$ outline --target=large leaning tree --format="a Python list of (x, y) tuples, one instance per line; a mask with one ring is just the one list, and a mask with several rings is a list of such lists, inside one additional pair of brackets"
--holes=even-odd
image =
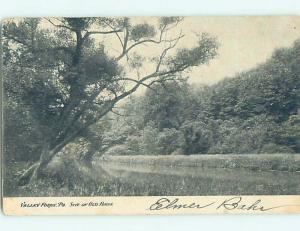
[(108, 113), (113, 110), (116, 104), (121, 100), (135, 92), (141, 86), (150, 88), (154, 83), (180, 79), (183, 73), (193, 67), (207, 63), (217, 55), (217, 43), (214, 38), (206, 34), (197, 35), (199, 41), (192, 47), (180, 43), (185, 35), (178, 29), (178, 25), (184, 19), (179, 17), (166, 17), (158, 18), (156, 23), (136, 23), (137, 19), (123, 18), (102, 18), (55, 18), (6, 20), (3, 25), (3, 69), (5, 76), (5, 90), (7, 98), (12, 97), (17, 104), (27, 109), (40, 129), (43, 149), (38, 162), (29, 167), (20, 178), (21, 184), (26, 184), (37, 177), (41, 176), (43, 171), (48, 164), (66, 145), (80, 137), (89, 130), (90, 126), (102, 119)]

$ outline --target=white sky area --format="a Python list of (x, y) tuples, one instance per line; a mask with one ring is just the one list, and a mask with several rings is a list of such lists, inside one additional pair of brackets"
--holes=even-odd
[[(168, 36), (173, 37), (182, 31), (185, 36), (178, 44), (178, 48), (183, 47), (191, 47), (195, 45), (197, 36), (195, 35), (205, 32), (217, 38), (219, 45), (218, 56), (209, 62), (209, 64), (193, 68), (187, 75), (191, 84), (200, 84), (211, 85), (227, 77), (233, 77), (236, 73), (249, 70), (257, 65), (266, 61), (272, 54), (276, 48), (287, 47), (291, 46), (296, 39), (300, 38), (300, 17), (275, 16), (245, 17), (238, 17), (186, 17), (172, 32), (168, 32)], [(159, 48), (152, 45), (146, 45), (134, 50), (136, 52), (147, 57), (157, 54), (162, 47)], [(137, 17), (131, 19), (133, 23), (141, 23), (145, 22), (153, 24), (158, 20), (154, 17)], [(117, 40), (112, 39), (108, 35), (101, 41), (110, 44), (113, 53), (120, 48)], [(147, 74), (154, 68), (146, 63), (141, 73)], [(143, 86), (137, 93), (141, 93), (145, 90)], [(136, 74), (133, 71), (132, 75)]]
[[(218, 55), (207, 64), (196, 67), (184, 75), (189, 77), (189, 83), (211, 85), (227, 77), (233, 77), (236, 73), (249, 70), (259, 64), (265, 62), (272, 54), (276, 48), (290, 47), (296, 39), (300, 39), (300, 17), (294, 16), (242, 16), (244, 17), (230, 16), (225, 17), (219, 16), (215, 17), (211, 16), (208, 17), (185, 17), (183, 21), (178, 24), (178, 26), (167, 33), (166, 38), (175, 38), (180, 32), (185, 35), (176, 46), (176, 48), (189, 47), (195, 46), (197, 41), (197, 34), (206, 33), (216, 38), (219, 44)], [(94, 35), (95, 40), (105, 44), (105, 48), (110, 55), (117, 56), (121, 53), (121, 47), (117, 37), (113, 34), (108, 35)], [(147, 44), (147, 45), (138, 46), (129, 53), (129, 56), (136, 53), (147, 58), (158, 56), (166, 45)], [(157, 25), (158, 17), (133, 17), (130, 19), (132, 24), (147, 23)], [(141, 77), (153, 72), (154, 68), (153, 64), (151, 65), (149, 61), (143, 61), (143, 67), (138, 71)], [(135, 69), (134, 71), (128, 71), (128, 77), (137, 79), (137, 73)], [(136, 94), (141, 94), (146, 90), (142, 85)], [(127, 68), (126, 58), (123, 58), (122, 63)], [(172, 50), (169, 54), (174, 54), (176, 50)], [(51, 26), (47, 23), (42, 26)], [(157, 34), (156, 40), (159, 38)]]
[[(234, 77), (236, 73), (249, 70), (257, 65), (266, 61), (272, 54), (276, 48), (290, 47), (296, 39), (300, 39), (300, 16), (229, 16), (225, 17), (219, 16), (211, 16), (205, 17), (201, 17), (186, 17), (173, 29), (168, 32), (165, 38), (175, 38), (181, 33), (185, 35), (179, 42), (175, 48), (180, 48), (185, 47), (189, 48), (197, 45), (197, 34), (206, 33), (216, 38), (219, 44), (218, 55), (207, 64), (192, 68), (189, 72), (184, 75), (189, 77), (189, 83), (199, 85), (203, 84), (207, 85), (211, 85), (227, 77)], [(121, 45), (114, 33), (107, 35), (94, 35), (95, 40), (105, 45), (105, 48), (110, 55), (117, 56), (121, 53)], [(136, 53), (146, 58), (158, 57), (166, 44), (157, 45), (148, 43), (149, 44), (138, 46), (130, 51), (129, 56)], [(158, 17), (132, 17), (130, 19), (132, 24), (147, 23), (157, 25), (158, 21)], [(144, 60), (142, 68), (138, 70), (141, 77), (153, 72), (156, 67), (148, 61)], [(129, 70), (127, 73), (130, 78), (139, 79), (138, 74), (136, 70)], [(142, 85), (136, 93), (141, 95), (146, 89)], [(43, 27), (54, 27), (48, 22), (44, 20)], [(122, 61), (123, 66), (128, 67), (125, 56)], [(176, 50), (171, 50), (169, 55), (175, 54)], [(154, 39), (158, 40), (159, 33)]]
[(216, 36), (220, 44), (219, 51), (219, 56), (212, 60), (209, 65), (195, 68), (190, 75), (190, 82), (197, 83), (212, 84), (226, 77), (232, 77), (236, 73), (250, 69), (258, 64), (263, 62), (269, 57), (276, 48), (291, 46), (296, 39), (300, 38), (300, 17), (207, 17), (205, 18), (186, 18), (185, 23), (187, 27), (196, 31), (204, 31)]

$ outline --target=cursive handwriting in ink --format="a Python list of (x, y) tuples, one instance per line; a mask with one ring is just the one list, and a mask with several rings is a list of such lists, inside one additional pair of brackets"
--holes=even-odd
[(214, 204), (216, 202), (212, 202), (207, 204), (202, 205), (197, 203), (187, 203), (189, 204), (183, 203), (179, 203), (179, 199), (178, 198), (171, 200), (167, 198), (160, 198), (160, 199), (150, 206), (149, 210), (153, 210), (172, 209), (195, 209), (193, 208), (200, 209), (205, 208), (210, 206)]
[(246, 204), (242, 202), (242, 197), (238, 196), (237, 197), (233, 197), (225, 200), (215, 209), (218, 209), (223, 208), (227, 210), (235, 210), (254, 211), (263, 211), (261, 212), (267, 211), (281, 207), (285, 207), (284, 205), (282, 206), (270, 207), (266, 208), (266, 207), (262, 205), (262, 200), (260, 199), (256, 200), (254, 203)]
[(170, 209), (174, 210), (185, 209), (201, 209), (211, 207), (215, 208), (216, 210), (221, 209), (227, 210), (254, 211), (263, 212), (275, 209), (282, 207), (293, 206), (300, 206), (300, 205), (283, 205), (271, 207), (266, 207), (263, 203), (261, 199), (257, 199), (256, 201), (249, 203), (247, 203), (243, 201), (243, 197), (239, 196), (235, 196), (237, 197), (231, 197), (221, 202), (221, 203), (213, 201), (213, 202), (200, 203), (198, 202), (184, 203), (180, 202), (179, 198), (171, 199), (165, 197), (159, 199), (149, 207), (149, 210), (163, 210)]

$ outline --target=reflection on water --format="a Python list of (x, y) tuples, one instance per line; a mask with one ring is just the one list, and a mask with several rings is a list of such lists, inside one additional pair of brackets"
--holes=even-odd
[(222, 169), (208, 168), (173, 166), (174, 167), (165, 166), (143, 165), (132, 165), (108, 162), (96, 163), (95, 166), (101, 173), (100, 178), (105, 179), (107, 183), (111, 182), (110, 191), (105, 193), (111, 195), (153, 196), (162, 195), (244, 195), (263, 194), (267, 195), (286, 194), (300, 194), (300, 173), (284, 172), (264, 172), (239, 169)]

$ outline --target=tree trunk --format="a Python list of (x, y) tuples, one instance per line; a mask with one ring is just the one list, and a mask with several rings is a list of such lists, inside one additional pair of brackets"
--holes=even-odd
[(18, 184), (19, 186), (23, 186), (33, 182), (37, 179), (41, 178), (43, 176), (43, 172), (56, 153), (50, 150), (49, 149), (49, 145), (44, 145), (39, 161), (33, 164), (20, 176), (18, 180)]
[(66, 145), (74, 140), (79, 133), (81, 131), (79, 130), (77, 131), (66, 138), (52, 149), (50, 151), (50, 144), (46, 143), (43, 148), (40, 158), (40, 160), (36, 163), (32, 164), (20, 177), (18, 181), (18, 185), (22, 186), (27, 184), (42, 176), (43, 175), (42, 173), (53, 158), (57, 153), (63, 149)]

